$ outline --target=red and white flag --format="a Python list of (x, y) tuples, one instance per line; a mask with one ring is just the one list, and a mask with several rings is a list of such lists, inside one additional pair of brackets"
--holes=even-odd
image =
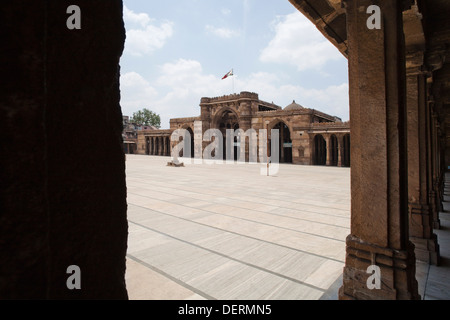
[(223, 76), (222, 80), (223, 80), (230, 76), (233, 76), (233, 68), (232, 70), (228, 72), (225, 76)]

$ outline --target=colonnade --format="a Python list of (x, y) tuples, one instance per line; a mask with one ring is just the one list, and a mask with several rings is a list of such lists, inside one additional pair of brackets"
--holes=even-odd
[(165, 156), (170, 156), (170, 137), (160, 136), (149, 136), (151, 137), (146, 137), (146, 154), (148, 155)]
[(314, 165), (320, 165), (344, 167), (350, 167), (350, 133), (318, 133), (312, 135), (310, 144), (312, 152), (311, 153), (311, 163)]

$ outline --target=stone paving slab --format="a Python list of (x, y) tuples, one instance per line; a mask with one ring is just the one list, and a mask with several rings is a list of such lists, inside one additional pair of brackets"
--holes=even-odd
[(127, 171), (129, 235), (126, 279), (130, 299), (221, 299), (225, 300), (242, 299), (320, 299), (341, 275), (345, 256), (345, 238), (349, 234), (350, 214), (350, 170), (346, 168), (281, 165), (277, 175), (269, 177), (260, 175), (260, 165), (188, 165), (178, 168), (165, 166), (171, 158), (131, 155), (127, 155)]
[[(260, 175), (259, 165), (190, 165), (178, 168), (165, 166), (171, 158), (127, 155), (127, 174), (129, 231), (126, 281), (130, 299), (172, 300), (213, 299), (231, 300), (264, 299), (337, 299), (337, 291), (341, 284), (345, 253), (345, 239), (350, 231), (350, 168), (281, 165), (278, 175), (270, 177)], [(441, 250), (441, 265), (434, 266), (418, 261), (416, 275), (419, 285), (419, 292), (423, 299), (450, 299), (450, 196), (447, 187), (443, 211), (440, 215), (442, 228), (436, 231)]]

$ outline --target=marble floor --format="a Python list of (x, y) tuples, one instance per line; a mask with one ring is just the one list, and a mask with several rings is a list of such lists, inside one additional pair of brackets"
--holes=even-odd
[[(336, 299), (345, 258), (345, 239), (350, 231), (350, 168), (300, 166), (282, 164), (274, 177), (261, 174), (261, 166), (257, 164), (199, 165), (186, 163), (186, 167), (170, 167), (165, 165), (171, 158), (133, 155), (127, 155), (127, 190), (129, 231), (126, 282), (130, 299), (157, 300), (195, 300), (208, 299), (231, 300), (258, 300), (262, 299), (299, 300)], [(433, 268), (424, 264), (417, 273), (422, 273), (419, 284), (425, 298), (440, 298), (428, 283), (432, 281)], [(437, 266), (436, 277), (441, 277)]]

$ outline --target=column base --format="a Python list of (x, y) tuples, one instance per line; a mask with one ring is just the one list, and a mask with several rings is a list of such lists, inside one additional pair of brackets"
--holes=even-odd
[(439, 247), (437, 239), (437, 235), (433, 233), (433, 222), (430, 213), (430, 208), (426, 205), (422, 205), (419, 203), (409, 203), (409, 228), (410, 240), (415, 246), (415, 253), (416, 259), (431, 264), (438, 265), (439, 261)]
[(432, 234), (432, 239), (427, 239), (415, 237), (410, 237), (410, 241), (414, 244), (415, 248), (414, 252), (417, 260), (423, 261), (434, 265), (439, 265), (440, 259), (439, 247), (436, 234)]
[[(339, 291), (339, 300), (419, 300), (418, 285), (415, 275), (415, 265), (414, 244), (408, 242), (407, 250), (394, 250), (367, 243), (356, 237), (349, 235), (346, 240), (347, 245), (346, 264), (344, 268), (343, 279), (343, 284)], [(372, 274), (367, 272), (368, 266), (375, 265), (380, 268), (380, 289), (369, 289), (367, 281)]]
[(439, 207), (437, 201), (437, 195), (435, 191), (430, 191), (429, 193), (430, 213), (433, 217), (433, 219), (432, 223), (433, 229), (435, 229), (439, 230), (441, 227), (439, 216)]

